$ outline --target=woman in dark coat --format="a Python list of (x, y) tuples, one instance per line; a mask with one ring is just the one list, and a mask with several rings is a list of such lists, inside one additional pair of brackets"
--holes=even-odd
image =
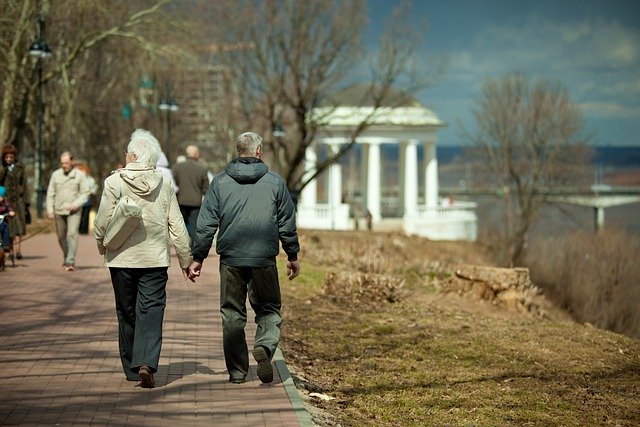
[(26, 212), (29, 206), (29, 201), (27, 189), (27, 178), (24, 165), (17, 158), (17, 148), (12, 144), (5, 144), (2, 149), (2, 163), (0, 167), (0, 185), (5, 187), (7, 192), (7, 198), (10, 202), (15, 212), (15, 216), (9, 219), (9, 229), (11, 238), (13, 241), (13, 247), (16, 258), (21, 259), (21, 236), (26, 235)]

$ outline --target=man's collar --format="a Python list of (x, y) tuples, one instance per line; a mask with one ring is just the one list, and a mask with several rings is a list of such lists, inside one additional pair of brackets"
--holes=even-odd
[(231, 163), (253, 164), (258, 163), (263, 163), (261, 159), (254, 157), (238, 157), (231, 161), (233, 162)]

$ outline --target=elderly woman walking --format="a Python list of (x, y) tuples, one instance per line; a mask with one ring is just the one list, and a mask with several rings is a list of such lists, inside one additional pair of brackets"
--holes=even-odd
[(10, 218), (8, 223), (11, 240), (13, 241), (13, 251), (18, 259), (22, 259), (21, 246), (21, 239), (26, 233), (26, 228), (28, 212), (30, 203), (27, 186), (27, 178), (24, 165), (17, 158), (18, 152), (16, 148), (13, 144), (5, 144), (2, 148), (2, 162), (0, 168), (0, 186), (6, 187), (7, 197), (10, 201), (15, 212), (15, 216)]
[[(131, 381), (141, 380), (141, 387), (152, 389), (155, 385), (154, 374), (158, 368), (162, 339), (162, 325), (166, 301), (166, 287), (170, 262), (169, 240), (173, 243), (185, 280), (191, 260), (189, 237), (171, 184), (155, 167), (161, 152), (158, 141), (150, 132), (139, 129), (132, 134), (125, 156), (126, 166), (105, 179), (101, 201), (94, 223), (94, 232), (99, 252), (104, 255), (106, 264), (109, 268), (115, 296), (115, 302), (119, 328), (119, 344), (121, 361), (126, 378)], [(105, 235), (118, 200), (126, 195), (142, 209), (142, 220), (119, 248), (105, 247)]]

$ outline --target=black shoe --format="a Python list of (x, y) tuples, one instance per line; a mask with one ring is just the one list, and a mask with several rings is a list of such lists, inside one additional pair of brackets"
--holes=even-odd
[(269, 383), (273, 381), (273, 371), (271, 363), (266, 349), (262, 346), (256, 346), (253, 350), (252, 354), (254, 358), (258, 364), (257, 370), (257, 374), (262, 383)]
[(16, 257), (18, 260), (22, 259), (23, 257), (21, 253), (19, 252), (17, 252)]
[(229, 382), (236, 384), (242, 384), (246, 381), (244, 377), (230, 377), (229, 380)]
[(141, 381), (141, 388), (155, 388), (155, 382), (153, 374), (151, 371), (151, 368), (146, 365), (142, 365), (139, 369), (139, 374)]

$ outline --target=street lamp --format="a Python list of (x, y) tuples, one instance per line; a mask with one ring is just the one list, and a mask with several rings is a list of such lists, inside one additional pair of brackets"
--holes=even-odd
[(42, 185), (43, 165), (43, 144), (44, 110), (42, 88), (42, 74), (43, 70), (42, 63), (42, 59), (46, 59), (52, 57), (52, 52), (48, 45), (44, 39), (44, 21), (42, 17), (38, 18), (38, 40), (32, 43), (29, 49), (29, 54), (37, 59), (38, 90), (37, 105), (38, 122), (37, 127), (36, 154), (35, 176), (36, 194), (37, 199), (36, 204), (38, 218), (42, 218), (44, 209), (44, 194), (46, 191)]
[(286, 134), (286, 132), (279, 123), (277, 123), (272, 133), (274, 137), (278, 138), (283, 138)]
[(179, 110), (179, 106), (173, 99), (171, 96), (171, 87), (167, 84), (166, 94), (165, 98), (160, 101), (158, 108), (160, 110), (166, 111), (167, 131), (167, 157), (170, 165), (174, 157), (172, 152), (171, 141), (171, 114)]

